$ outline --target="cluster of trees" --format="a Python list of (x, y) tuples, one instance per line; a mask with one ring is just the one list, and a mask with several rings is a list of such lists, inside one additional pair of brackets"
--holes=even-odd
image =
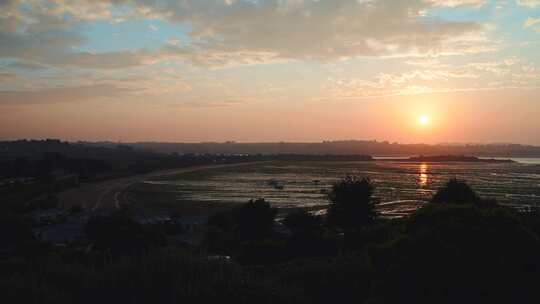
[[(463, 181), (451, 180), (437, 192), (429, 203), (407, 219), (380, 219), (375, 211), (374, 184), (368, 179), (348, 177), (334, 185), (329, 195), (329, 206), (326, 216), (319, 216), (303, 211), (293, 212), (276, 221), (278, 211), (261, 198), (218, 213), (209, 219), (201, 247), (179, 248), (168, 243), (166, 227), (149, 227), (137, 223), (125, 212), (92, 217), (86, 226), (86, 233), (93, 246), (81, 248), (75, 247), (55, 248), (33, 241), (30, 227), (22, 218), (2, 213), (0, 217), (1, 258), (0, 287), (6, 303), (174, 303), (182, 302), (205, 303), (220, 301), (247, 303), (509, 303), (538, 303), (540, 296), (536, 290), (536, 281), (540, 274), (540, 216), (533, 212), (521, 213), (484, 199)], [(215, 255), (230, 255), (233, 260), (215, 259)]]
[[(345, 303), (357, 301), (371, 303), (533, 303), (540, 300), (534, 286), (540, 272), (540, 219), (535, 212), (522, 213), (482, 198), (464, 181), (452, 179), (439, 189), (430, 202), (409, 218), (389, 220), (377, 218), (373, 196), (374, 186), (369, 179), (348, 177), (334, 185), (329, 197), (327, 216), (323, 217), (300, 211), (289, 214), (283, 221), (290, 233), (285, 236), (270, 228), (275, 212), (266, 202), (259, 200), (233, 210), (218, 214), (209, 221), (211, 236), (207, 240), (207, 250), (230, 255), (243, 264), (278, 264), (286, 269), (280, 275), (289, 276), (291, 264), (295, 270), (299, 261), (314, 263), (302, 268), (303, 274), (299, 274), (306, 282), (299, 285), (311, 284), (316, 276), (321, 275), (313, 292), (313, 302), (333, 299)], [(240, 214), (256, 209), (247, 220)], [(328, 274), (328, 267), (336, 267), (331, 270), (344, 272)], [(343, 286), (335, 286), (336, 279)], [(244, 229), (249, 229), (249, 235), (244, 234)]]
[(0, 142), (0, 178), (31, 177), (41, 180), (48, 180), (54, 171), (61, 171), (78, 175), (82, 181), (90, 181), (120, 176), (144, 173), (156, 170), (216, 163), (227, 163), (248, 161), (255, 157), (232, 155), (214, 155), (206, 154), (202, 155), (188, 154), (163, 154), (134, 149), (120, 144), (114, 147), (102, 147), (74, 144), (52, 140), (30, 141)]
[(138, 174), (142, 174), (158, 170), (203, 165), (233, 163), (252, 161), (263, 159), (258, 156), (236, 155), (228, 155), (162, 154), (136, 149), (123, 145), (105, 147), (63, 142), (56, 140), (30, 141), (23, 140), (8, 142), (0, 142), (0, 204), (11, 203), (18, 205), (22, 208), (25, 203), (38, 197), (51, 196), (62, 190), (79, 185), (79, 182), (93, 182)]

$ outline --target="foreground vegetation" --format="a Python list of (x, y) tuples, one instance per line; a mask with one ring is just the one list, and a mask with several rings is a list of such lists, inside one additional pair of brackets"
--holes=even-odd
[(535, 287), (540, 271), (540, 217), (534, 212), (518, 212), (483, 199), (463, 181), (451, 180), (434, 195), (432, 201), (408, 218), (391, 220), (379, 218), (374, 210), (375, 204), (372, 194), (375, 186), (367, 179), (348, 177), (334, 185), (329, 195), (329, 208), (326, 216), (316, 216), (304, 211), (294, 212), (276, 224), (276, 210), (262, 199), (219, 212), (210, 218), (204, 230), (204, 238), (198, 246), (174, 242), (174, 236), (183, 233), (165, 225), (142, 225), (134, 221), (128, 210), (90, 218), (86, 226), (87, 242), (60, 247), (41, 243), (34, 238), (28, 218), (5, 205), (0, 217), (1, 258), (0, 287), (4, 303), (212, 303), (220, 301), (235, 303), (526, 303), (538, 303), (540, 297)]

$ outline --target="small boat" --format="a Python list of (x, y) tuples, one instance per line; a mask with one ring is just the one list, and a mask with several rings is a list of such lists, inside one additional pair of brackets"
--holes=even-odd
[(282, 183), (275, 179), (272, 179), (267, 183), (271, 186), (276, 189), (280, 190), (284, 189), (284, 187), (283, 183)]

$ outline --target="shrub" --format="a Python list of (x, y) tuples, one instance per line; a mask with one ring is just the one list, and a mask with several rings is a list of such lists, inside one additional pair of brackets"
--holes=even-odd
[(261, 239), (271, 235), (273, 230), (274, 222), (277, 211), (276, 209), (271, 207), (270, 204), (263, 199), (258, 199), (256, 200), (252, 200), (246, 204), (242, 205), (238, 210), (236, 219), (238, 224), (237, 228), (237, 232), (244, 237), (248, 239)]
[(439, 205), (433, 204), (421, 209), (407, 221), (405, 230), (403, 235), (384, 244), (370, 247), (369, 254), (372, 264), (380, 275), (374, 290), (374, 299), (384, 303), (403, 303), (403, 298), (412, 303), (534, 303), (539, 300), (534, 283), (540, 272), (540, 263), (537, 258), (540, 253), (540, 244), (536, 235), (531, 234), (511, 211), (503, 208), (482, 209), (468, 205)]
[(93, 242), (95, 250), (108, 251), (114, 255), (118, 255), (140, 253), (153, 246), (164, 245), (165, 241), (164, 236), (158, 231), (151, 229), (146, 229), (127, 215), (118, 213), (108, 216), (95, 216), (89, 219), (86, 225), (85, 230), (88, 239)]
[(330, 206), (328, 210), (328, 220), (330, 224), (346, 231), (357, 230), (374, 222), (376, 215), (374, 208), (375, 204), (372, 196), (374, 191), (374, 186), (368, 178), (359, 179), (359, 178), (349, 176), (333, 185), (332, 190), (329, 194)]
[(449, 180), (445, 185), (438, 190), (431, 200), (431, 202), (436, 203), (465, 204), (478, 204), (481, 200), (474, 190), (464, 181), (459, 180), (454, 178)]
[(259, 199), (255, 200), (251, 200), (247, 203), (231, 209), (229, 210), (219, 212), (211, 217), (208, 222), (208, 226), (218, 227), (225, 232), (233, 232), (237, 238), (249, 240), (260, 240), (271, 235), (273, 230), (274, 222), (277, 211), (276, 209), (271, 207), (270, 204), (263, 199)]
[(289, 214), (284, 220), (285, 225), (293, 234), (298, 235), (319, 235), (322, 231), (321, 219), (320, 218), (309, 213), (304, 210), (300, 210)]

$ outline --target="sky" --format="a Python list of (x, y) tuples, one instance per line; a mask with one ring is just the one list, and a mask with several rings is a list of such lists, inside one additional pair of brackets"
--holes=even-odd
[(324, 140), (371, 139), (409, 143), (516, 143), (540, 145), (540, 0), (124, 0), (0, 0), (0, 139), (57, 138), (72, 141), (156, 141), (179, 142), (219, 141), (258, 142), (285, 141), (316, 142)]

